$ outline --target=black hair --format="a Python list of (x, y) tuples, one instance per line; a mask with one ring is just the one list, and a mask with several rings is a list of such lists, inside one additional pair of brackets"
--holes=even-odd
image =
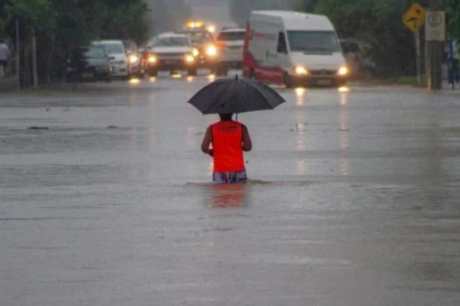
[(228, 121), (232, 120), (232, 118), (233, 114), (231, 113), (226, 113), (224, 114), (219, 114), (220, 119), (223, 121)]

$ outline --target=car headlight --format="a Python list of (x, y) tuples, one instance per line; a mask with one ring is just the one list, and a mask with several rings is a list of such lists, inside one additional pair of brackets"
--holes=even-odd
[(149, 64), (156, 64), (158, 62), (158, 58), (154, 55), (149, 55), (151, 56), (148, 56), (147, 60)]
[(216, 57), (218, 53), (218, 52), (217, 48), (213, 45), (211, 45), (207, 47), (206, 52), (207, 56), (212, 57)]
[(132, 64), (137, 64), (139, 62), (139, 58), (138, 56), (133, 54), (134, 55), (130, 55), (129, 58), (129, 63)]
[(196, 57), (199, 56), (200, 53), (198, 49), (197, 48), (193, 48), (192, 53), (192, 55)]
[(295, 73), (300, 76), (304, 76), (309, 74), (308, 70), (303, 66), (296, 66), (295, 69)]
[(341, 66), (337, 72), (337, 75), (341, 76), (345, 76), (349, 74), (349, 70), (348, 67), (344, 66)]
[(187, 64), (193, 64), (195, 61), (195, 57), (193, 55), (189, 54), (188, 54), (186, 55), (185, 55), (184, 59)]

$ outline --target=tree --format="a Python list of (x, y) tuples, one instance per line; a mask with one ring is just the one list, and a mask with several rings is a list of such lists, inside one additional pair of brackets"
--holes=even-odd
[(377, 72), (382, 75), (406, 75), (413, 74), (415, 69), (414, 46), (414, 41), (413, 34), (405, 28), (401, 21), (401, 17), (412, 1), (388, 0), (318, 0), (315, 8), (315, 12), (329, 16), (336, 27), (340, 37), (345, 38), (354, 38), (364, 42), (370, 46), (369, 55), (377, 67)]
[(458, 40), (460, 40), (460, 1), (456, 0), (445, 0), (445, 6), (447, 11), (448, 17), (448, 26), (449, 32), (452, 38), (454, 38)]

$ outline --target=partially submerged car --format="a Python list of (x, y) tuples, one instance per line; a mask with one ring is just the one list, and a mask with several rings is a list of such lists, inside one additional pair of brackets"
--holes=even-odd
[(152, 76), (156, 76), (160, 70), (168, 70), (172, 73), (178, 71), (186, 70), (189, 75), (193, 76), (197, 74), (198, 60), (198, 52), (192, 45), (190, 37), (186, 34), (172, 33), (163, 33), (154, 38), (148, 45), (142, 57), (142, 64), (144, 72)]

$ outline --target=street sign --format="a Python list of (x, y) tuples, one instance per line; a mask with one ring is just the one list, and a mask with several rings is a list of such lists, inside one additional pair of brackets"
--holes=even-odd
[(424, 24), (425, 23), (426, 11), (422, 6), (416, 3), (414, 3), (405, 13), (402, 18), (403, 22), (407, 28), (413, 32), (418, 32), (420, 29)]
[(426, 18), (427, 20), (425, 28), (425, 36), (427, 41), (439, 41), (443, 42), (446, 38), (446, 17), (444, 11), (428, 11)]

